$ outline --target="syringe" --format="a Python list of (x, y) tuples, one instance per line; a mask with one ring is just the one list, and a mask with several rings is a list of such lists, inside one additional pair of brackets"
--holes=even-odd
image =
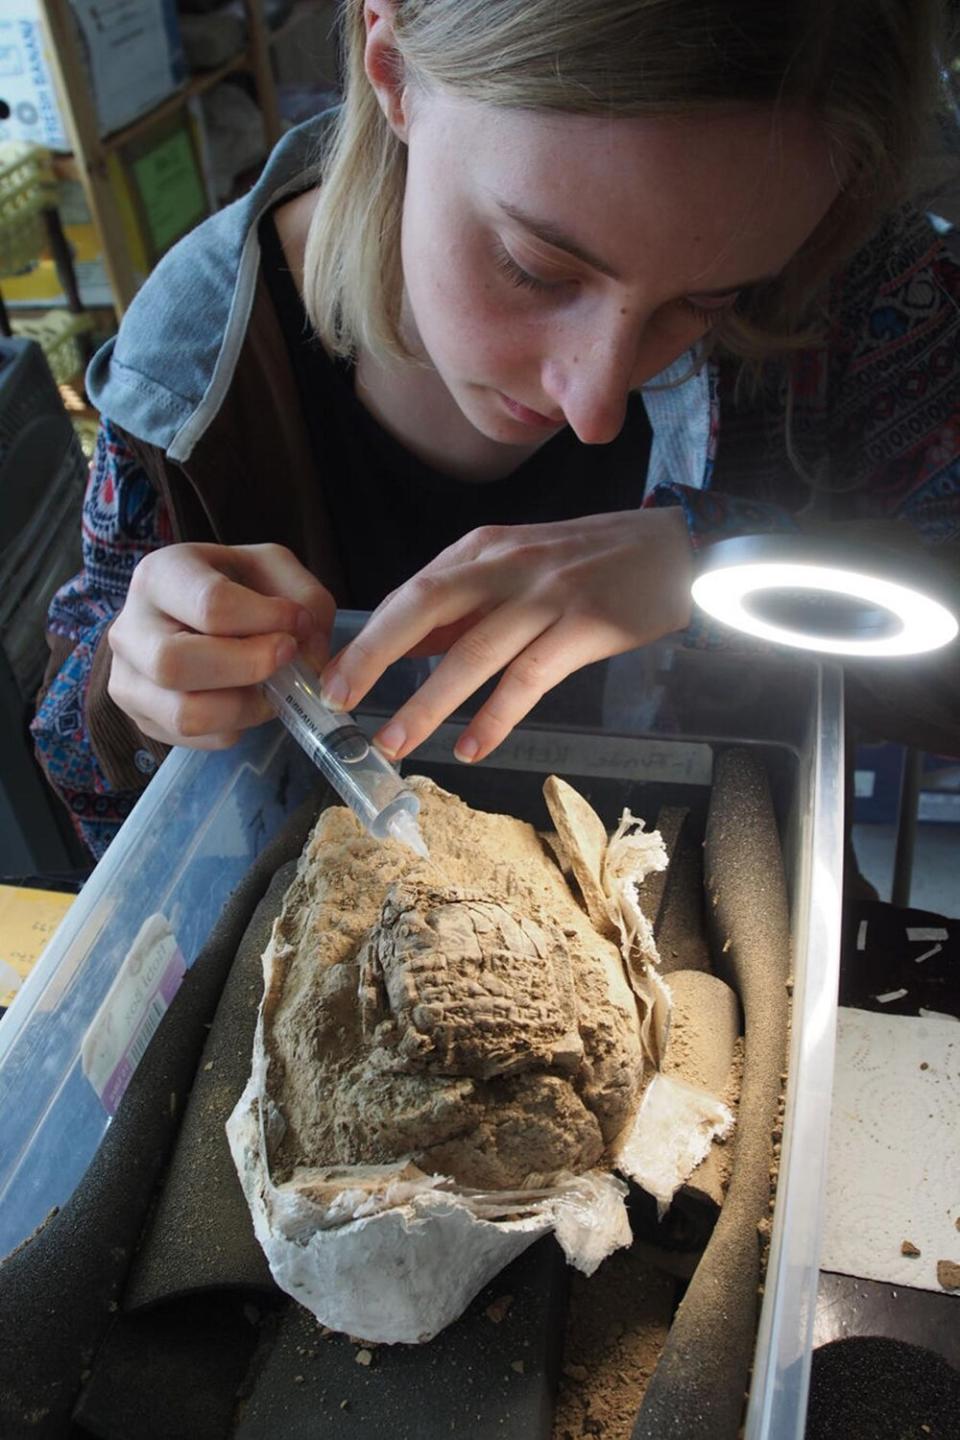
[(278, 669), (262, 686), (281, 721), (369, 832), (377, 839), (391, 838), (403, 842), (425, 859), (429, 854), (418, 825), (419, 797), (406, 787), (397, 770), (373, 747), (350, 714), (333, 712), (321, 701), (319, 678), (308, 666), (297, 660)]

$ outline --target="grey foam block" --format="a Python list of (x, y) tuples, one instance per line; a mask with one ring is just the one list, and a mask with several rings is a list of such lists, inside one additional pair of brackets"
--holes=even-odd
[(805, 1434), (807, 1440), (924, 1440), (955, 1440), (960, 1431), (960, 1373), (939, 1354), (918, 1346), (879, 1336), (861, 1336), (832, 1342), (814, 1351), (811, 1368), (810, 1400)]
[(302, 808), (252, 868), (231, 899), (163, 1019), (82, 1182), (68, 1202), (0, 1265), (0, 1432), (5, 1440), (45, 1440), (70, 1433), (70, 1415), (97, 1348), (110, 1325), (152, 1192), (180, 1118), (180, 1113), (225, 977), (251, 915), (278, 866), (300, 850), (316, 810), (316, 802)]
[[(358, 1363), (361, 1347), (342, 1335), (324, 1336), (313, 1316), (293, 1303), (253, 1390), (235, 1435), (240, 1440), (360, 1440), (529, 1440), (549, 1440), (562, 1347), (568, 1279), (562, 1254), (551, 1236), (536, 1243), (491, 1282), (460, 1319), (424, 1346), (370, 1346), (370, 1365)], [(505, 1296), (512, 1297), (503, 1319), (491, 1320), (487, 1308)]]
[(196, 1297), (189, 1303), (163, 1305), (136, 1315), (120, 1314), (102, 1346), (74, 1413), (75, 1420), (96, 1440), (217, 1440), (226, 1440), (231, 1433), (237, 1398), (259, 1338), (259, 1312), (233, 1294)]
[(745, 750), (729, 750), (717, 757), (705, 842), (705, 877), (714, 956), (723, 961), (725, 977), (741, 998), (745, 1027), (745, 1057), (731, 1183), (711, 1239), (686, 1291), (637, 1419), (632, 1440), (737, 1440), (755, 1340), (760, 1258), (758, 1222), (768, 1214), (772, 1139), (786, 1054), (790, 944), (788, 909), (782, 855), (765, 769), (757, 757)]
[(161, 1192), (124, 1297), (124, 1305), (130, 1311), (171, 1297), (218, 1287), (243, 1287), (272, 1292), (276, 1288), (253, 1230), (251, 1217), (226, 1141), (225, 1124), (249, 1077), (255, 1024), (263, 987), (261, 958), (285, 892), (294, 875), (297, 863), (291, 861), (278, 870), (245, 931), (223, 991), (194, 1079), (191, 1094)]

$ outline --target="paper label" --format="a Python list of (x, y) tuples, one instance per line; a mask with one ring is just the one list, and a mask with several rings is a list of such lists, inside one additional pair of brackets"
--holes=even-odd
[(102, 134), (108, 134), (158, 105), (174, 90), (182, 78), (182, 55), (179, 51), (179, 32), (167, 20), (174, 7), (170, 0), (71, 0), (71, 7), (85, 42), (85, 53)]
[(133, 163), (132, 167), (144, 213), (147, 231), (155, 254), (160, 255), (207, 213), (207, 203), (197, 162), (190, 140), (188, 131), (184, 128), (166, 137)]
[[(595, 735), (550, 730), (524, 726), (507, 737), (484, 764), (491, 769), (516, 770), (641, 781), (659, 781), (702, 786), (710, 783), (712, 772), (712, 748), (707, 743)], [(465, 727), (445, 722), (415, 750), (413, 760), (448, 762), (452, 759), (453, 746)]]
[(184, 959), (170, 926), (163, 915), (155, 914), (145, 921), (127, 955), (115, 980), (86, 1033), (81, 1050), (83, 1071), (109, 1114), (115, 1114), (124, 1093), (155, 1032), (181, 984), (186, 968)]

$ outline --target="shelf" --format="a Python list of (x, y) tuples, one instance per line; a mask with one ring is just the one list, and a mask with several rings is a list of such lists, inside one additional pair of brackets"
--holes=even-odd
[(316, 0), (297, 0), (291, 12), (275, 29), (268, 29), (268, 44), (271, 49), (284, 38), (307, 16), (321, 13), (321, 9)]
[(283, 133), (271, 58), (273, 45), (311, 10), (320, 12), (328, 0), (296, 0), (294, 8), (274, 33), (265, 25), (262, 0), (242, 0), (248, 26), (244, 49), (220, 66), (194, 75), (148, 112), (107, 136), (101, 136), (89, 75), (84, 62), (70, 0), (36, 0), (44, 28), (45, 46), (73, 154), (55, 156), (54, 167), (57, 178), (76, 180), (82, 185), (93, 222), (98, 232), (116, 314), (121, 317), (141, 282), (129, 251), (123, 213), (110, 181), (114, 158), (127, 147), (143, 141), (153, 129), (176, 119), (192, 98), (205, 94), (231, 75), (249, 71), (263, 119), (267, 144), (272, 149)]
[(250, 52), (246, 48), (220, 66), (194, 75), (186, 84), (178, 89), (159, 105), (122, 128), (103, 138), (102, 143), (103, 153), (110, 153), (123, 147), (146, 132), (159, 122), (177, 113), (189, 99), (204, 94), (230, 75), (251, 66)]
[[(189, 99), (204, 94), (230, 75), (251, 66), (250, 53), (245, 49), (220, 66), (193, 76), (188, 83), (174, 91), (159, 105), (122, 128), (100, 139), (101, 155), (113, 153), (150, 130), (157, 123), (177, 113)], [(80, 166), (74, 153), (56, 153), (51, 157), (55, 175), (58, 179), (77, 180), (81, 178)]]

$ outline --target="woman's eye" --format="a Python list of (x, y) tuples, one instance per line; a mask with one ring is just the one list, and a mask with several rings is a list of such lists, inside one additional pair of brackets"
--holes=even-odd
[(560, 281), (546, 281), (528, 272), (520, 266), (503, 246), (497, 245), (494, 254), (495, 263), (499, 272), (504, 275), (511, 284), (517, 288), (538, 292), (547, 292), (559, 289), (566, 282)]
[(721, 297), (700, 298), (696, 296), (684, 296), (676, 303), (703, 324), (709, 327), (718, 323), (736, 304), (742, 293), (741, 291), (734, 291)]

